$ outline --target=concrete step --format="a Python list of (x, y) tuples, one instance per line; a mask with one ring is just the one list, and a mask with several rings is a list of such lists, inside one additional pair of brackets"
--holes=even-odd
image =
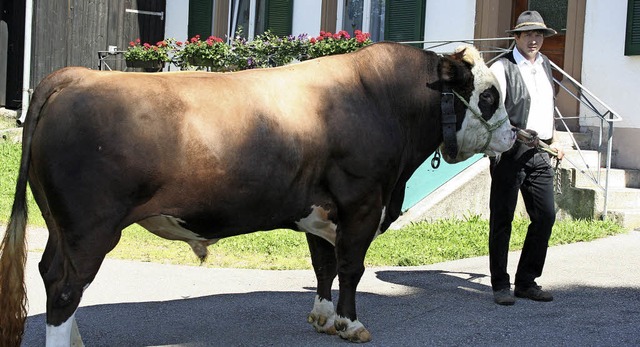
[[(592, 133), (571, 133), (564, 131), (556, 131), (556, 135), (557, 140), (561, 143), (566, 150), (571, 149), (577, 149), (578, 146), (582, 150), (587, 150), (591, 149), (591, 145)], [(575, 141), (572, 140), (572, 136)]]
[(561, 168), (575, 168), (584, 170), (595, 169), (599, 168), (604, 163), (600, 163), (598, 160), (599, 155), (597, 151), (587, 150), (565, 150), (565, 156), (561, 163)]
[[(608, 191), (609, 192), (607, 204), (607, 209), (637, 209), (640, 205), (640, 189), (634, 188), (612, 188), (610, 187)], [(604, 207), (604, 191), (597, 191), (597, 205), (595, 206), (600, 206)]]
[(640, 230), (640, 209), (626, 209), (622, 210), (614, 209), (608, 209), (607, 214), (607, 218), (615, 221), (626, 229), (629, 230), (633, 229), (636, 230)]
[[(563, 169), (563, 174), (568, 174), (571, 179), (573, 186), (583, 188), (597, 188), (597, 184), (593, 182), (596, 180), (603, 188), (605, 185), (607, 172), (606, 168), (602, 168), (599, 170), (582, 170), (573, 168), (571, 169)], [(613, 169), (613, 168), (609, 170), (609, 188), (640, 188), (640, 170), (635, 170)]]

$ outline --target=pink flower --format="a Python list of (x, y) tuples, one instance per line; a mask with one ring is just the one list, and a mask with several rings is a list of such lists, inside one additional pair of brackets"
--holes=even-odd
[(131, 47), (135, 46), (136, 45), (134, 41), (130, 41), (129, 44)]

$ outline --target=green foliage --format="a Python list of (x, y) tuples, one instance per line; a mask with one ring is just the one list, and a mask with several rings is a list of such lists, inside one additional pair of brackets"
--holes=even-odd
[(211, 36), (204, 41), (200, 40), (200, 35), (197, 35), (188, 41), (183, 43), (178, 41), (176, 44), (177, 49), (174, 57), (177, 64), (182, 68), (187, 68), (191, 66), (204, 66), (209, 67), (216, 71), (232, 70), (233, 63), (231, 47), (218, 37)]
[[(11, 210), (13, 204), (21, 153), (21, 144), (0, 140), (0, 224), (6, 225), (10, 216)], [(28, 216), (30, 225), (40, 226), (44, 226), (45, 224), (38, 207), (34, 200), (30, 189), (27, 189), (29, 215)]]
[(124, 56), (125, 60), (132, 61), (154, 61), (167, 62), (171, 61), (169, 54), (175, 51), (174, 40), (170, 39), (166, 39), (158, 42), (154, 45), (147, 43), (141, 43), (140, 39), (136, 39), (135, 41), (131, 41), (127, 50), (125, 51)]
[(215, 71), (231, 71), (282, 66), (295, 61), (300, 61), (325, 56), (351, 52), (372, 43), (368, 34), (357, 31), (355, 37), (351, 38), (345, 30), (334, 34), (322, 31), (318, 37), (308, 38), (306, 34), (295, 36), (278, 36), (268, 31), (256, 36), (252, 41), (247, 41), (240, 29), (229, 43), (224, 42), (221, 38), (211, 36), (203, 41), (199, 34), (184, 42), (166, 39), (153, 46), (147, 43), (141, 44), (139, 39), (130, 42), (130, 46), (125, 53), (125, 60), (151, 60), (172, 61), (182, 69), (201, 69), (205, 68)]
[(335, 34), (321, 31), (318, 37), (310, 39), (309, 54), (310, 58), (314, 58), (331, 55), (351, 52), (372, 43), (370, 39), (370, 35), (357, 30), (355, 32), (356, 37), (352, 37), (345, 31), (340, 31)]

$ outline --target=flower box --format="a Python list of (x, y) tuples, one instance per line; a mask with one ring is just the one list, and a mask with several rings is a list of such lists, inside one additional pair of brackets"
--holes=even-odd
[(141, 68), (145, 70), (147, 72), (156, 72), (160, 71), (164, 68), (165, 62), (161, 61), (151, 61), (131, 60), (126, 60), (126, 66), (129, 68)]

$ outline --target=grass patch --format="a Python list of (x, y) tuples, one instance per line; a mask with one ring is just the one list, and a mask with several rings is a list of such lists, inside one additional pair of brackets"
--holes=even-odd
[[(399, 230), (389, 230), (373, 241), (364, 263), (368, 266), (418, 266), (488, 254), (488, 221), (475, 216), (464, 220), (444, 220), (416, 223)], [(210, 257), (201, 265), (211, 267), (227, 267), (278, 270), (291, 269), (311, 269), (311, 264), (304, 234), (288, 230), (276, 230), (242, 235), (224, 239), (209, 247)], [(174, 264), (197, 265), (201, 264), (186, 243), (169, 241), (159, 238), (136, 225), (125, 229), (121, 241), (108, 257)], [(625, 232), (622, 227), (610, 221), (567, 221), (556, 222), (550, 242), (551, 245), (588, 241)], [(512, 235), (511, 250), (521, 250), (529, 221), (521, 218), (515, 220)]]
[[(416, 266), (488, 254), (488, 221), (474, 215), (463, 220), (444, 220), (415, 223), (400, 230), (390, 230), (380, 236), (372, 243), (365, 260), (366, 266)], [(277, 230), (243, 235), (224, 239), (209, 247), (210, 255), (203, 266), (267, 269), (311, 269), (311, 264), (304, 234), (288, 230)], [(199, 265), (199, 261), (186, 243), (164, 240), (148, 232), (137, 224), (124, 229), (120, 243), (107, 257), (141, 261), (176, 264)], [(549, 244), (554, 245), (588, 241), (624, 232), (622, 227), (610, 221), (557, 221)], [(21, 145), (0, 141), (0, 224), (7, 224), (12, 204), (20, 156)], [(527, 219), (516, 219), (513, 226), (511, 250), (521, 249), (528, 224)], [(29, 225), (44, 226), (44, 222), (29, 189)]]

